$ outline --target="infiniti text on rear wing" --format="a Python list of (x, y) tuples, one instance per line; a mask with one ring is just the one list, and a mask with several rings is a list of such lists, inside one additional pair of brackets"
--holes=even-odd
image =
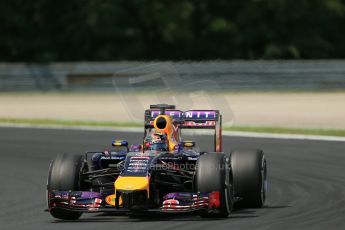
[[(173, 118), (174, 123), (178, 124), (180, 128), (189, 128), (214, 129), (220, 120), (220, 115), (218, 110), (189, 110), (184, 112), (179, 110), (166, 110), (164, 115), (168, 115)], [(148, 127), (152, 126), (154, 119), (160, 114), (160, 110), (145, 110), (145, 126)]]
[(183, 113), (182, 116), (183, 123), (182, 124), (182, 128), (193, 128), (214, 129), (219, 121), (220, 120), (219, 111), (217, 110), (190, 110)]

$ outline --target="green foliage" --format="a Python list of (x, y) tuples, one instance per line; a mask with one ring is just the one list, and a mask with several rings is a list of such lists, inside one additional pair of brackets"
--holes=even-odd
[(0, 61), (48, 62), (53, 61), (78, 61), (135, 60), (232, 59), (282, 59), (345, 58), (345, 35), (342, 31), (345, 23), (345, 0), (245, 0), (237, 1), (219, 0), (215, 1), (207, 0), (174, 1), (160, 0), (67, 0), (54, 1), (42, 0), (29, 1), (21, 0), (1, 0), (0, 5)]

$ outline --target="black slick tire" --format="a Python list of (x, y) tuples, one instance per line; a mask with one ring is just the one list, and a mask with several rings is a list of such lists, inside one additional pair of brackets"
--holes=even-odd
[[(52, 162), (49, 169), (49, 173), (47, 182), (48, 198), (48, 206), (50, 203), (49, 199), (50, 193), (48, 192), (54, 190), (65, 191), (74, 191), (79, 190), (80, 186), (79, 185), (79, 176), (81, 168), (82, 162), (82, 156), (78, 155), (61, 154), (56, 157)], [(75, 220), (79, 218), (82, 214), (81, 212), (70, 211), (62, 209), (57, 208), (53, 208), (49, 211), (51, 215), (56, 218), (66, 220)]]

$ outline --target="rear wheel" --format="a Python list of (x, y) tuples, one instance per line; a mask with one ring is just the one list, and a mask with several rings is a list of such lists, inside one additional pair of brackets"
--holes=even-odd
[(267, 187), (267, 165), (266, 160), (264, 154), (262, 150), (236, 150), (231, 153), (231, 166), (233, 174), (234, 188), (235, 197), (238, 197), (242, 199), (236, 205), (236, 207), (261, 208), (264, 204), (266, 199)]
[[(52, 162), (50, 166), (48, 178), (47, 182), (48, 198), (48, 207), (50, 204), (50, 200), (49, 202), (50, 196), (49, 191), (55, 190), (64, 191), (75, 191), (80, 189), (79, 176), (81, 171), (82, 163), (82, 156), (78, 155), (61, 154), (56, 157)], [(77, 212), (64, 210), (56, 208), (52, 208), (50, 212), (52, 216), (59, 219), (70, 220), (74, 220), (79, 218), (82, 214), (81, 212)]]
[(195, 177), (196, 191), (201, 193), (220, 192), (220, 205), (218, 213), (204, 213), (200, 216), (205, 217), (227, 217), (232, 210), (233, 206), (232, 176), (230, 169), (230, 159), (225, 155), (221, 153), (206, 153), (198, 159), (196, 167), (196, 173)]

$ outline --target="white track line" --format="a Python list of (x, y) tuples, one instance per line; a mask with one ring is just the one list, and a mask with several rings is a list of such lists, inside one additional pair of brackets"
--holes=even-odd
[[(244, 137), (259, 138), (280, 139), (303, 140), (329, 141), (345, 142), (345, 137), (330, 136), (312, 135), (288, 134), (261, 133), (255, 132), (226, 131), (223, 131), (223, 136)], [(102, 131), (121, 132), (140, 133), (144, 131), (143, 128), (138, 128), (122, 127), (116, 128), (112, 127), (106, 128), (108, 127), (90, 126), (73, 126), (51, 125), (44, 125), (20, 124), (4, 123), (0, 123), (0, 127), (26, 128), (46, 129), (67, 130), (74, 130), (97, 131)], [(201, 132), (201, 135), (213, 135), (213, 132)]]
[(345, 137), (329, 136), (315, 135), (311, 135), (291, 134), (283, 134), (265, 133), (249, 132), (229, 131), (223, 131), (223, 136), (230, 136), (247, 137), (260, 138), (281, 139), (305, 140), (328, 141), (336, 141), (345, 142)]

